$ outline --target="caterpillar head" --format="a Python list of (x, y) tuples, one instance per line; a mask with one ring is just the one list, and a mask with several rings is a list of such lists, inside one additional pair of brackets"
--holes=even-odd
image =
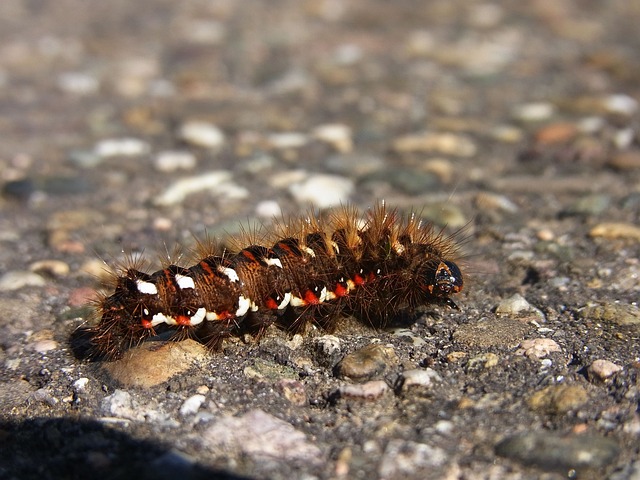
[(421, 277), (422, 289), (429, 293), (429, 295), (442, 301), (453, 308), (458, 308), (455, 304), (448, 296), (460, 292), (463, 287), (463, 276), (457, 264), (451, 261), (442, 260), (435, 264), (435, 262), (428, 267)]

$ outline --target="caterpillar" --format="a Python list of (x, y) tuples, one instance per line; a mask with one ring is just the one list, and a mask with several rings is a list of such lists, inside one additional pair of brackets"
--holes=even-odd
[(450, 297), (463, 289), (463, 276), (456, 260), (460, 252), (453, 235), (447, 236), (429, 223), (423, 223), (414, 212), (403, 217), (383, 203), (372, 209), (362, 222), (355, 208), (344, 206), (326, 217), (313, 216), (276, 224), (271, 232), (246, 234), (234, 250), (208, 251), (190, 268), (168, 265), (154, 273), (146, 273), (133, 264), (117, 274), (114, 291), (97, 301), (99, 323), (89, 329), (91, 348), (97, 356), (116, 360), (131, 346), (167, 330), (174, 330), (173, 339), (194, 338), (216, 351), (226, 337), (263, 330), (274, 323), (293, 332), (311, 322), (329, 330), (340, 316), (352, 315), (374, 326), (381, 326), (401, 309), (436, 303), (458, 308)]

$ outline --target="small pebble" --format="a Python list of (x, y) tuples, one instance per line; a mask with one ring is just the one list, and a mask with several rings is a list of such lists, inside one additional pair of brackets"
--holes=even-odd
[[(175, 375), (185, 372), (194, 365), (201, 361), (208, 355), (208, 351), (202, 344), (190, 339), (179, 342), (168, 342), (159, 347), (153, 342), (147, 342), (128, 351), (122, 359), (106, 363), (103, 367), (108, 373), (110, 377), (121, 385), (129, 387), (148, 388), (165, 382)], [(140, 365), (162, 365), (162, 368), (141, 368)]]
[(517, 315), (525, 313), (532, 313), (544, 320), (544, 314), (538, 309), (533, 306), (521, 295), (516, 293), (512, 296), (502, 301), (496, 308), (496, 314), (501, 315)]
[(309, 403), (304, 384), (298, 380), (290, 379), (282, 379), (277, 382), (276, 386), (283, 395), (292, 405), (303, 406)]
[(59, 346), (58, 342), (52, 339), (45, 339), (34, 342), (31, 346), (33, 350), (39, 353), (44, 353), (53, 350), (57, 349)]
[(510, 213), (514, 213), (518, 211), (519, 207), (506, 196), (483, 191), (476, 196), (476, 206), (481, 210), (501, 210)]
[(207, 398), (201, 394), (195, 394), (186, 399), (183, 403), (180, 408), (180, 415), (185, 416), (193, 415), (198, 412), (198, 411)]
[(625, 238), (640, 241), (640, 226), (629, 223), (623, 223), (605, 222), (596, 225), (591, 229), (590, 234), (592, 237), (613, 238)]
[(12, 291), (20, 289), (24, 287), (41, 287), (46, 285), (46, 281), (43, 277), (36, 273), (28, 271), (15, 270), (13, 271), (9, 271), (3, 274), (0, 278), (0, 291)]
[(574, 385), (560, 384), (558, 385), (551, 385), (540, 390), (531, 395), (527, 401), (528, 405), (532, 410), (552, 414), (564, 414), (577, 409), (586, 403), (589, 398), (586, 390), (581, 385)]
[(106, 139), (99, 142), (95, 145), (94, 150), (96, 154), (103, 158), (118, 156), (139, 156), (148, 154), (151, 150), (151, 146), (148, 142), (135, 138), (121, 138), (117, 139)]
[(631, 128), (624, 128), (616, 131), (613, 137), (613, 143), (617, 149), (622, 150), (629, 148), (632, 144), (634, 140), (635, 136), (635, 131)]
[(499, 363), (500, 357), (494, 353), (488, 352), (470, 358), (467, 364), (469, 368), (473, 369), (478, 366), (482, 368), (487, 369), (495, 367)]
[(536, 231), (536, 236), (539, 240), (547, 242), (553, 241), (555, 238), (555, 233), (550, 229), (545, 229), (547, 228)]
[(73, 387), (76, 392), (80, 393), (84, 391), (89, 383), (89, 378), (85, 377), (81, 377), (73, 383)]
[(278, 217), (282, 214), (282, 210), (278, 202), (274, 200), (265, 200), (258, 203), (255, 210), (257, 216), (262, 218), (266, 218), (270, 219)]
[(314, 206), (322, 209), (343, 204), (348, 204), (350, 196), (355, 187), (353, 181), (347, 178), (335, 175), (319, 174), (313, 174), (300, 183), (296, 183), (289, 186), (289, 190), (297, 202), (301, 204), (310, 203)]
[(283, 133), (275, 133), (268, 135), (267, 142), (270, 147), (277, 149), (291, 149), (300, 148), (306, 145), (309, 141), (309, 137), (305, 134), (297, 132), (285, 132)]
[(32, 272), (43, 272), (58, 277), (62, 277), (68, 275), (70, 271), (69, 265), (65, 262), (58, 260), (48, 259), (50, 260), (44, 260), (33, 262), (29, 267)]
[(352, 153), (348, 154), (338, 154), (328, 157), (325, 164), (328, 170), (335, 173), (351, 177), (360, 177), (371, 174), (380, 170), (384, 167), (385, 163), (381, 157), (373, 155), (369, 155), (361, 153)]
[(468, 224), (468, 220), (461, 208), (451, 203), (442, 203), (434, 202), (428, 204), (421, 209), (420, 208), (421, 217), (437, 225), (444, 226), (451, 229), (461, 228)]
[(344, 124), (323, 124), (325, 125), (320, 125), (315, 128), (312, 133), (314, 137), (331, 145), (338, 151), (344, 153), (350, 152), (353, 148), (352, 132), (350, 127)]
[(95, 93), (99, 90), (100, 85), (99, 81), (95, 76), (82, 72), (66, 72), (59, 75), (56, 82), (58, 87), (62, 90), (69, 93), (80, 95), (87, 95)]
[(164, 172), (173, 172), (177, 170), (190, 170), (196, 167), (197, 161), (195, 155), (187, 151), (179, 151), (170, 150), (159, 152), (154, 159), (154, 165), (157, 170)]
[(387, 370), (390, 364), (394, 364), (397, 360), (394, 349), (377, 344), (370, 344), (345, 356), (341, 362), (337, 365), (337, 372), (338, 376), (358, 381), (364, 381), (380, 375)]
[(609, 378), (618, 372), (623, 370), (624, 368), (610, 361), (602, 359), (599, 359), (592, 362), (592, 363), (588, 368), (588, 372), (591, 377), (599, 379), (603, 381)]
[(597, 322), (603, 322), (612, 323), (618, 325), (640, 325), (640, 310), (637, 306), (612, 302), (598, 305), (589, 305), (579, 311), (581, 318)]
[(462, 157), (473, 157), (477, 151), (477, 147), (473, 141), (469, 138), (460, 134), (450, 133), (423, 132), (404, 136), (396, 139), (393, 144), (394, 150), (403, 153), (410, 153), (414, 152), (425, 153), (437, 153)]
[(178, 133), (179, 137), (186, 142), (193, 145), (209, 149), (218, 149), (223, 146), (225, 139), (224, 133), (216, 126), (210, 123), (202, 121), (188, 121), (181, 126)]
[(377, 182), (386, 182), (396, 189), (411, 195), (418, 195), (428, 193), (434, 190), (439, 185), (439, 179), (435, 174), (428, 172), (421, 172), (413, 169), (400, 167), (396, 167), (391, 169), (386, 169), (378, 171), (366, 177), (366, 183)]
[(32, 393), (29, 397), (29, 400), (44, 403), (52, 407), (59, 403), (59, 400), (52, 395), (48, 390), (44, 388), (40, 388)]
[(546, 338), (537, 338), (523, 341), (520, 346), (516, 351), (516, 355), (523, 355), (531, 358), (540, 359), (546, 357), (552, 353), (560, 352), (562, 351), (559, 345), (554, 340)]
[(389, 386), (383, 380), (376, 380), (358, 384), (349, 384), (341, 386), (338, 391), (340, 398), (349, 398), (369, 400), (374, 400), (380, 397), (390, 390)]
[(504, 143), (517, 143), (521, 141), (524, 135), (521, 129), (511, 125), (506, 125), (498, 125), (491, 127), (490, 134), (495, 139)]
[(582, 197), (573, 202), (564, 209), (562, 213), (564, 214), (579, 215), (599, 215), (606, 211), (611, 206), (611, 196), (606, 194), (590, 194)]
[(549, 103), (539, 102), (541, 103), (535, 103), (523, 104), (516, 107), (513, 113), (513, 117), (523, 122), (538, 122), (548, 120), (555, 112), (555, 107)]
[(421, 443), (399, 439), (392, 439), (388, 443), (380, 460), (378, 472), (380, 478), (384, 479), (423, 478), (445, 478), (444, 471), (439, 475), (435, 469), (445, 466), (451, 461), (444, 449)]
[(540, 145), (549, 145), (565, 143), (575, 138), (578, 133), (578, 130), (577, 126), (571, 123), (552, 123), (554, 124), (546, 125), (538, 130), (535, 135), (535, 141)]
[(616, 441), (612, 439), (594, 435), (561, 435), (556, 432), (537, 430), (517, 434), (507, 437), (496, 446), (496, 453), (501, 456), (514, 459), (527, 465), (531, 465), (546, 470), (554, 470), (566, 475), (568, 471), (574, 470), (578, 473), (584, 470), (602, 468), (612, 464), (619, 454), (620, 449)]
[(615, 154), (611, 159), (607, 162), (608, 166), (621, 171), (636, 170), (640, 169), (640, 151), (633, 150), (635, 151), (626, 151)]
[(154, 199), (154, 204), (162, 206), (169, 206), (182, 203), (190, 194), (206, 191), (216, 196), (224, 196), (228, 198), (242, 199), (249, 197), (249, 192), (243, 187), (241, 187), (231, 181), (232, 177), (231, 172), (223, 170), (208, 172), (195, 176), (180, 179), (171, 184), (161, 195)]
[(605, 108), (608, 112), (621, 114), (629, 116), (633, 115), (638, 109), (638, 102), (630, 96), (625, 94), (614, 94), (605, 98), (604, 103)]
[(105, 414), (111, 417), (115, 417), (140, 421), (144, 421), (144, 413), (138, 404), (128, 391), (117, 389), (110, 395), (103, 398), (101, 407)]
[(432, 388), (437, 383), (441, 382), (442, 380), (441, 376), (434, 370), (430, 368), (424, 369), (415, 369), (404, 371), (402, 374), (402, 389), (405, 390), (413, 387)]
[(203, 431), (198, 433), (198, 438), (204, 447), (217, 454), (236, 455), (243, 454), (256, 459), (264, 459), (307, 463), (313, 465), (322, 465), (324, 461), (324, 456), (319, 448), (307, 438), (305, 434), (295, 429), (292, 425), (261, 410), (251, 410), (238, 417), (224, 416)]

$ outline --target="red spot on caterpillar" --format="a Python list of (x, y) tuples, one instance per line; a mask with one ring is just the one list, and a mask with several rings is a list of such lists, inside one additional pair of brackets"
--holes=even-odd
[(312, 305), (316, 305), (320, 303), (319, 298), (315, 295), (313, 291), (309, 290), (307, 290), (304, 294), (303, 298), (306, 303)]
[(270, 309), (271, 310), (277, 310), (279, 305), (278, 304), (274, 298), (270, 297), (266, 299), (265, 304), (266, 308)]
[(333, 292), (337, 297), (343, 297), (347, 295), (348, 295), (349, 291), (347, 287), (342, 283), (338, 283), (335, 288)]
[[(199, 340), (213, 348), (219, 348), (224, 338), (262, 331), (273, 323), (288, 329), (301, 328), (310, 321), (331, 329), (341, 314), (352, 315), (378, 327), (404, 309), (435, 303), (457, 308), (451, 296), (463, 290), (463, 275), (456, 261), (458, 250), (453, 240), (411, 214), (404, 218), (382, 205), (372, 210), (362, 222), (353, 209), (344, 208), (331, 216), (290, 221), (263, 235), (253, 235), (234, 252), (230, 251), (217, 255), (210, 250), (193, 266), (188, 268), (171, 265), (151, 274), (140, 271), (138, 264), (124, 268), (114, 283), (113, 293), (99, 301), (100, 322), (91, 329), (92, 344), (99, 355), (113, 358), (121, 356), (125, 349), (157, 333), (174, 330), (176, 339), (188, 336)], [(275, 238), (263, 246), (255, 238)]]

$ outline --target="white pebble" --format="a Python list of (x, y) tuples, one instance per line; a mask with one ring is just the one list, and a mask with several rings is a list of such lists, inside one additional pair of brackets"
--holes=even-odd
[(327, 356), (331, 356), (341, 351), (341, 339), (333, 335), (325, 335), (320, 337), (316, 341), (316, 343), (323, 354)]
[(316, 174), (309, 177), (304, 181), (290, 186), (289, 191), (299, 203), (310, 203), (319, 208), (326, 208), (348, 203), (350, 195), (354, 189), (354, 184), (352, 180), (341, 176), (321, 174)]
[(210, 123), (202, 121), (189, 121), (182, 125), (179, 131), (179, 137), (188, 143), (201, 147), (213, 149), (219, 149), (224, 143), (225, 137), (223, 132), (216, 126)]
[(549, 119), (555, 112), (555, 108), (551, 103), (539, 102), (537, 103), (530, 103), (517, 106), (514, 111), (514, 117), (522, 121), (529, 122), (537, 122)]
[(325, 125), (320, 125), (313, 130), (313, 136), (318, 139), (331, 145), (339, 151), (343, 153), (351, 151), (353, 147), (352, 134), (351, 128), (349, 126), (342, 124), (323, 124)]
[(113, 139), (107, 139), (99, 141), (94, 148), (94, 152), (99, 156), (103, 158), (117, 156), (138, 156), (148, 154), (151, 149), (148, 142), (136, 138), (126, 137), (125, 138)]
[(184, 401), (180, 408), (180, 415), (185, 416), (196, 414), (204, 402), (206, 398), (203, 394), (195, 394), (188, 398)]
[(9, 271), (0, 277), (0, 291), (11, 291), (20, 289), (27, 286), (40, 287), (45, 285), (46, 283), (45, 279), (36, 273), (25, 271)]
[(57, 79), (57, 85), (62, 90), (73, 94), (86, 95), (94, 93), (98, 91), (100, 85), (98, 79), (95, 77), (86, 73), (80, 72), (67, 72), (59, 75)]
[(154, 161), (155, 168), (160, 171), (167, 172), (172, 172), (180, 169), (187, 170), (193, 169), (196, 165), (197, 161), (195, 155), (187, 151), (173, 151), (170, 150), (166, 151), (158, 152)]
[(307, 144), (309, 140), (308, 136), (302, 133), (296, 132), (286, 132), (282, 133), (277, 133), (271, 134), (266, 138), (270, 146), (277, 149), (284, 149), (299, 148)]
[(624, 368), (608, 360), (598, 359), (593, 362), (588, 368), (588, 372), (592, 375), (597, 376), (600, 380), (605, 380)]
[(561, 348), (554, 340), (546, 338), (538, 338), (536, 339), (526, 340), (521, 343), (520, 346), (516, 352), (517, 355), (523, 355), (532, 358), (542, 359), (552, 353), (561, 352)]
[(272, 218), (280, 216), (282, 212), (281, 208), (277, 201), (271, 200), (260, 201), (256, 207), (256, 215), (263, 218)]
[(200, 175), (183, 178), (175, 182), (166, 189), (167, 190), (153, 201), (157, 205), (165, 206), (178, 204), (185, 200), (188, 195), (203, 191), (209, 191), (217, 196), (239, 199), (248, 197), (249, 193), (244, 187), (241, 187), (231, 181), (232, 176), (230, 171), (219, 170), (205, 173)]
[(73, 384), (74, 389), (78, 392), (81, 392), (85, 390), (88, 383), (89, 383), (89, 379), (86, 377), (82, 377), (75, 381)]
[(408, 370), (402, 373), (403, 381), (402, 385), (403, 389), (413, 386), (430, 387), (436, 382), (440, 382), (442, 379), (440, 375), (434, 370), (430, 368), (425, 369), (414, 369)]
[(34, 262), (30, 265), (30, 270), (34, 272), (43, 272), (51, 274), (59, 277), (68, 275), (70, 271), (69, 265), (65, 262), (58, 260), (48, 259), (50, 260), (42, 260)]
[(348, 384), (340, 387), (339, 392), (341, 397), (355, 398), (359, 398), (371, 400), (378, 398), (388, 391), (390, 390), (388, 385), (382, 380), (375, 380), (360, 384)]
[(545, 316), (540, 310), (533, 306), (523, 297), (517, 293), (507, 299), (502, 301), (497, 307), (496, 312), (498, 315), (503, 314), (517, 314), (529, 312), (534, 314), (544, 320)]
[(59, 345), (55, 340), (49, 339), (41, 340), (35, 342), (32, 346), (33, 350), (39, 353), (44, 353), (53, 350), (57, 349)]
[(626, 115), (631, 116), (637, 111), (638, 107), (638, 102), (633, 98), (628, 95), (624, 94), (614, 94), (607, 97), (604, 104), (607, 110), (612, 113), (617, 113)]

